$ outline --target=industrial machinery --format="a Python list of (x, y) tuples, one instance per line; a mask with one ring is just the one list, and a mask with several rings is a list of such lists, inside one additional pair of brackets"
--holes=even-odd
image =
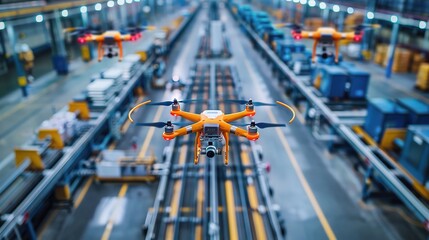
[(131, 116), (134, 111), (145, 105), (160, 105), (167, 106), (171, 105), (172, 109), (170, 113), (174, 116), (180, 116), (194, 123), (176, 130), (173, 127), (174, 123), (169, 122), (141, 123), (135, 123), (140, 126), (149, 126), (161, 128), (166, 127), (162, 137), (166, 140), (171, 140), (177, 137), (186, 135), (192, 133), (196, 133), (194, 152), (194, 164), (198, 164), (200, 153), (206, 154), (210, 158), (222, 153), (220, 146), (223, 137), (225, 144), (224, 164), (228, 166), (229, 142), (229, 134), (232, 133), (238, 136), (254, 141), (259, 138), (258, 128), (281, 127), (287, 126), (285, 124), (265, 123), (255, 123), (253, 120), (247, 127), (247, 131), (234, 125), (229, 123), (245, 117), (252, 117), (256, 114), (255, 110), (255, 106), (282, 106), (288, 109), (292, 112), (292, 117), (289, 121), (289, 125), (295, 118), (295, 113), (292, 107), (279, 101), (272, 103), (255, 102), (249, 99), (249, 101), (233, 100), (224, 100), (227, 102), (245, 104), (246, 106), (245, 110), (235, 113), (225, 114), (219, 110), (207, 110), (199, 114), (181, 111), (179, 102), (185, 103), (194, 101), (196, 100), (185, 100), (179, 101), (175, 99), (172, 101), (168, 101), (153, 103), (149, 100), (139, 104), (130, 110), (128, 116), (131, 122), (134, 122)]

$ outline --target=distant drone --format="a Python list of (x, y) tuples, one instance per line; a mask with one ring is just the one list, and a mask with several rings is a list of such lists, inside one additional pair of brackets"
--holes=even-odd
[[(135, 41), (142, 37), (142, 31), (147, 30), (153, 30), (156, 28), (152, 26), (146, 26), (144, 27), (140, 27), (128, 28), (126, 34), (121, 34), (121, 32), (112, 30), (113, 31), (107, 31), (101, 34), (94, 34), (97, 32), (86, 28), (79, 27), (77, 28), (71, 28), (65, 29), (65, 32), (69, 32), (72, 34), (78, 34), (77, 43), (84, 44), (93, 41), (98, 43), (98, 61), (102, 60), (104, 56), (111, 58), (118, 56), (118, 60), (122, 62), (123, 56), (123, 52), (122, 41)], [(117, 48), (118, 52), (113, 51)], [(107, 53), (104, 51), (107, 50)]]
[[(249, 140), (254, 141), (259, 138), (258, 128), (283, 127), (287, 124), (267, 123), (256, 123), (252, 120), (250, 124), (237, 124), (233, 125), (229, 123), (245, 117), (252, 117), (256, 114), (255, 110), (255, 106), (282, 106), (288, 109), (292, 112), (292, 117), (289, 122), (290, 125), (295, 119), (295, 112), (292, 107), (279, 101), (275, 103), (271, 103), (255, 102), (251, 100), (224, 100), (224, 102), (245, 104), (245, 110), (236, 113), (226, 114), (219, 110), (206, 110), (199, 114), (192, 113), (181, 110), (179, 103), (184, 103), (193, 102), (199, 100), (185, 100), (179, 101), (175, 99), (172, 101), (168, 101), (153, 103), (149, 100), (139, 104), (132, 108), (129, 112), (128, 117), (131, 122), (134, 122), (131, 116), (134, 111), (145, 105), (158, 105), (167, 106), (171, 105), (172, 109), (170, 113), (174, 116), (180, 116), (194, 123), (193, 124), (183, 123), (162, 122), (144, 123), (135, 123), (139, 126), (150, 126), (160, 128), (164, 128), (163, 138), (166, 140), (171, 140), (177, 137), (192, 133), (196, 133), (194, 153), (194, 164), (198, 164), (200, 154), (206, 154), (207, 157), (212, 158), (216, 155), (221, 155), (223, 146), (223, 138), (225, 147), (224, 164), (228, 166), (229, 138), (229, 134), (231, 133), (241, 137), (245, 137)], [(174, 130), (173, 125), (184, 127)], [(237, 127), (238, 126), (247, 126), (247, 130)]]
[(302, 26), (297, 24), (284, 23), (280, 24), (276, 24), (276, 27), (286, 27), (292, 29), (292, 35), (294, 39), (299, 40), (305, 38), (310, 38), (314, 39), (313, 47), (312, 52), (312, 60), (314, 64), (316, 56), (317, 47), (319, 43), (322, 44), (322, 58), (326, 58), (330, 55), (326, 52), (327, 46), (335, 45), (335, 62), (338, 63), (339, 50), (339, 46), (338, 41), (342, 39), (347, 39), (352, 40), (359, 43), (362, 39), (364, 30), (370, 28), (379, 28), (379, 25), (375, 24), (372, 25), (366, 24), (359, 25), (354, 27), (354, 31), (348, 32), (337, 32), (334, 28), (330, 27), (321, 27), (314, 31), (302, 31)]

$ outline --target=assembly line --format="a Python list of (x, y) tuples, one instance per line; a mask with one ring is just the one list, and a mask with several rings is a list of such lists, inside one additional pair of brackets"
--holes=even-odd
[[(0, 100), (0, 239), (311, 239), (426, 239), (429, 231), (429, 192), (426, 187), (429, 152), (429, 103), (422, 69), (417, 76), (416, 87), (410, 83), (410, 74), (391, 73), (375, 64), (345, 56), (343, 44), (360, 44), (385, 27), (379, 22), (369, 21), (335, 28), (330, 25), (310, 26), (304, 16), (317, 1), (289, 1), (271, 5), (263, 1), (188, 1), (148, 3), (137, 1), (101, 1), (95, 0), (79, 8), (84, 22), (62, 23), (58, 17), (68, 18), (76, 4), (36, 6), (27, 11), (42, 11), (46, 17), (52, 17), (53, 32), (60, 32), (81, 50), (83, 59), (69, 63), (67, 76), (46, 73)], [(89, 11), (99, 12), (102, 20), (115, 19), (117, 28), (101, 30), (84, 21), (97, 21), (84, 15)], [(360, 11), (320, 1), (320, 9), (352, 15)], [(387, 53), (386, 67), (397, 71), (401, 68), (394, 53)], [(60, 37), (53, 48), (61, 49)], [(70, 7), (66, 14), (60, 8)], [(392, 78), (386, 83), (385, 74)]]

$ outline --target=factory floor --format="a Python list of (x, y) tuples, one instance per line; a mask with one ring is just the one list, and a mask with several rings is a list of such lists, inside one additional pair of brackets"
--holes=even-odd
[[(39, 77), (30, 86), (29, 91), (30, 95), (27, 99), (22, 97), (20, 89), (15, 90), (0, 99), (0, 181), (7, 177), (9, 172), (14, 169), (13, 154), (13, 149), (23, 145), (28, 142), (42, 122), (50, 117), (54, 113), (68, 104), (72, 99), (83, 91), (89, 83), (91, 76), (100, 72), (108, 68), (117, 62), (116, 58), (111, 59), (105, 58), (100, 63), (95, 60), (85, 63), (79, 59), (70, 63), (70, 73), (65, 76), (59, 76), (53, 70)], [(132, 53), (138, 50), (140, 46), (145, 45), (149, 42), (153, 41), (154, 32), (146, 31), (143, 38), (136, 42), (128, 43), (124, 43), (124, 55)], [(173, 20), (181, 15), (182, 11), (177, 12), (161, 18), (161, 20), (153, 21), (155, 26), (171, 26)]]
[[(410, 214), (399, 206), (373, 200), (363, 203), (360, 198), (362, 184), (360, 175), (353, 171), (352, 164), (353, 157), (341, 152), (333, 154), (329, 153), (323, 144), (315, 140), (304, 124), (303, 117), (298, 113), (297, 121), (283, 129), (269, 129), (261, 131), (261, 137), (258, 142), (263, 150), (264, 159), (272, 165), (269, 175), (269, 182), (274, 191), (274, 202), (279, 205), (281, 213), (285, 219), (289, 239), (425, 239), (424, 230), (415, 224)], [(64, 210), (53, 210), (42, 224), (39, 232), (40, 239), (141, 239), (141, 227), (144, 223), (148, 212), (154, 201), (157, 183), (98, 183), (89, 178), (82, 186), (81, 190), (76, 194), (74, 206), (70, 213)], [(235, 65), (243, 85), (242, 93), (247, 98), (264, 101), (280, 100), (291, 103), (280, 91), (276, 81), (271, 75), (270, 68), (255, 50), (238, 25), (225, 9), (221, 9), (221, 18), (226, 24), (226, 33), (229, 40), (233, 58), (222, 62)], [(185, 77), (187, 72), (194, 59), (199, 34), (203, 31), (203, 22), (208, 13), (201, 11), (173, 51), (167, 73), (177, 72)], [(135, 135), (140, 147), (136, 150), (140, 156), (147, 156), (153, 153), (157, 158), (161, 157), (163, 148), (166, 144), (161, 137), (162, 130), (137, 127), (131, 125), (124, 137), (114, 148), (129, 149), (131, 140)], [(290, 117), (283, 110), (258, 107), (255, 121), (284, 122)], [(153, 108), (146, 108), (144, 113), (137, 116), (142, 121), (157, 121), (170, 119), (168, 115), (168, 108)], [(161, 90), (146, 92), (146, 99), (158, 100), (174, 98), (177, 94)], [(382, 84), (380, 80), (375, 80), (375, 84), (371, 84), (371, 90), (378, 87), (377, 92), (399, 91), (386, 84)], [(92, 65), (89, 70), (101, 69)], [(414, 94), (411, 90), (408, 95)]]

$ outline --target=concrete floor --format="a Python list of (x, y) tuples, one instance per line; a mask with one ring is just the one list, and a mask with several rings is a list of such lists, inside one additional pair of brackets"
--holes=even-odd
[[(286, 220), (289, 239), (324, 239), (328, 236), (334, 236), (339, 239), (425, 239), (423, 230), (415, 226), (401, 215), (402, 208), (393, 206), (388, 210), (377, 202), (361, 203), (360, 198), (361, 184), (359, 175), (351, 169), (350, 157), (341, 153), (329, 154), (321, 143), (315, 140), (302, 122), (296, 120), (292, 125), (280, 130), (270, 129), (264, 130), (258, 143), (262, 146), (265, 160), (271, 163), (270, 183), (274, 190), (274, 198)], [(70, 213), (62, 212), (55, 215), (41, 234), (41, 239), (89, 239), (100, 238), (105, 231), (111, 211), (108, 207), (113, 201), (119, 203), (121, 212), (114, 223), (111, 238), (140, 239), (140, 228), (146, 216), (146, 211), (152, 204), (155, 192), (156, 184), (147, 184), (129, 185), (129, 189), (123, 199), (124, 203), (118, 202), (117, 197), (121, 184), (92, 184), (81, 205)], [(252, 48), (250, 43), (227, 12), (222, 10), (221, 18), (226, 22), (228, 38), (230, 39), (233, 58), (226, 61), (235, 65), (243, 84), (243, 92), (246, 97), (264, 101), (279, 100), (289, 102), (280, 91), (276, 81), (272, 77), (268, 66)], [(197, 43), (197, 35), (200, 31), (203, 17), (199, 16), (195, 25), (190, 29), (191, 33), (181, 41), (173, 51), (172, 60), (176, 59), (176, 63), (169, 66), (169, 74), (175, 69), (183, 69), (187, 73), (187, 65), (192, 61)], [(283, 122), (290, 116), (282, 110), (262, 108), (257, 109), (258, 113), (254, 119), (258, 121), (276, 121)], [(381, 92), (386, 95), (391, 96), (399, 91), (404, 92), (407, 97), (417, 94), (406, 89), (398, 90), (383, 83), (381, 78), (373, 77), (370, 94)], [(148, 129), (130, 127), (124, 141), (117, 146), (127, 148), (126, 143), (132, 135), (138, 136), (140, 145), (147, 135)], [(156, 130), (150, 145), (156, 155), (160, 157), (164, 143), (161, 138), (160, 131)], [(140, 116), (142, 121), (151, 121), (158, 108), (147, 108), (147, 112)], [(168, 98), (167, 94), (162, 96), (163, 91), (151, 91), (147, 97), (156, 100)], [(161, 119), (167, 119), (167, 108), (162, 112)]]

